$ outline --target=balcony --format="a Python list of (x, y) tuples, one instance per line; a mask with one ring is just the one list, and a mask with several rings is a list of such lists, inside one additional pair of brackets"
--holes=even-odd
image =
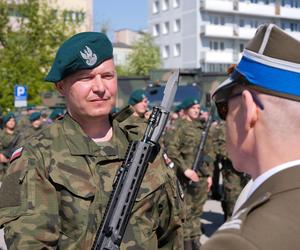
[(274, 17), (276, 12), (274, 4), (267, 5), (259, 3), (260, 4), (255, 4), (248, 2), (239, 2), (239, 9), (238, 7), (239, 13), (244, 14), (259, 16), (270, 16)]
[(253, 38), (257, 29), (258, 28), (243, 27), (239, 27), (235, 30), (237, 30), (239, 40), (240, 39), (249, 40)]
[(200, 8), (203, 10), (209, 11), (226, 12), (233, 12), (234, 10), (234, 4), (232, 1), (216, 0), (201, 0), (200, 4)]
[(232, 26), (217, 25), (207, 24), (201, 26), (201, 33), (203, 36), (212, 37), (229, 38), (233, 38), (234, 36), (234, 30)]
[(220, 51), (203, 51), (201, 54), (201, 61), (204, 63), (215, 63), (230, 64), (234, 63), (233, 57), (233, 53), (232, 52)]
[(281, 5), (280, 11), (280, 15), (281, 13), (280, 17), (288, 19), (295, 19), (300, 20), (300, 12), (299, 8), (295, 8), (283, 7)]

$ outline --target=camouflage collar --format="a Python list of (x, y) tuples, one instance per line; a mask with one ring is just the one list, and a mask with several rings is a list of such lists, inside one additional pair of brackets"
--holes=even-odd
[(125, 155), (128, 143), (126, 137), (119, 127), (117, 121), (113, 121), (113, 133), (112, 144), (116, 146), (111, 150), (107, 151), (103, 152), (99, 146), (89, 137), (86, 135), (78, 123), (74, 120), (72, 118), (69, 114), (66, 114), (63, 120), (63, 128), (66, 139), (66, 142), (72, 155), (91, 155), (89, 156), (98, 155), (102, 155), (106, 152), (106, 156), (110, 158), (116, 158), (123, 159)]

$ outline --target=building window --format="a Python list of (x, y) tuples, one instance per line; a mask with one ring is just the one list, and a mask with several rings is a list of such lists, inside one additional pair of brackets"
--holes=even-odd
[(162, 34), (168, 34), (169, 32), (169, 22), (164, 22), (162, 25)]
[(290, 30), (295, 32), (299, 32), (300, 30), (300, 24), (298, 23), (290, 23)]
[(164, 58), (168, 58), (170, 54), (170, 49), (168, 45), (167, 45), (163, 47), (162, 53), (162, 57)]
[(239, 25), (240, 27), (244, 27), (245, 25), (245, 20), (244, 19), (240, 19), (239, 21)]
[(173, 8), (178, 8), (180, 5), (180, 0), (173, 0)]
[(178, 43), (174, 45), (173, 51), (173, 55), (176, 57), (181, 55), (181, 45)]
[(210, 15), (209, 18), (210, 23), (216, 25), (225, 25), (225, 18), (224, 16)]
[(181, 20), (180, 19), (176, 19), (174, 22), (173, 31), (176, 32), (180, 32), (181, 28)]
[(241, 43), (239, 46), (239, 49), (240, 53), (243, 52), (244, 48), (244, 44)]
[(288, 0), (290, 1), (286, 0), (282, 0), (281, 5), (283, 6), (287, 6), (293, 8), (300, 8), (300, 1), (298, 0)]
[(152, 13), (155, 14), (159, 12), (159, 1), (155, 0), (154, 2), (153, 0), (152, 9)]
[(210, 50), (213, 51), (224, 51), (225, 47), (224, 42), (222, 41), (210, 41), (209, 44)]
[(169, 0), (163, 0), (162, 3), (162, 10), (165, 11), (169, 9)]
[(152, 35), (155, 36), (153, 37), (159, 36), (160, 32), (160, 28), (159, 24), (155, 24), (153, 27)]

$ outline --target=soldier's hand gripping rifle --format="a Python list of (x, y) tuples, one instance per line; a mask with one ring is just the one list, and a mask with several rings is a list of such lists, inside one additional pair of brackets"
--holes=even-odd
[[(197, 171), (198, 171), (204, 176), (208, 175), (207, 174), (203, 169), (202, 167), (204, 162), (204, 150), (210, 127), (213, 121), (213, 117), (215, 110), (215, 106), (210, 104), (210, 96), (207, 95), (207, 101), (206, 99), (207, 104), (205, 105), (210, 106), (210, 109), (207, 121), (205, 123), (204, 128), (201, 134), (200, 142), (198, 146), (196, 156), (192, 166), (192, 170)], [(190, 181), (189, 183), (190, 185), (194, 182)]]
[(164, 90), (164, 95), (161, 106), (153, 108), (152, 113), (148, 121), (148, 125), (143, 138), (141, 141), (134, 141), (130, 143), (123, 163), (117, 172), (113, 185), (113, 190), (109, 200), (100, 226), (97, 231), (95, 240), (92, 249), (103, 250), (118, 250), (120, 245), (130, 218), (132, 209), (144, 176), (149, 163), (153, 161), (159, 152), (159, 144), (158, 142), (166, 124), (176, 92), (178, 84), (179, 70), (176, 70), (169, 79)]

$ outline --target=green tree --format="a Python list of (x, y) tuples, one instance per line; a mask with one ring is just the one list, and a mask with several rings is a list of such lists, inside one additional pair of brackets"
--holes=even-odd
[(129, 73), (135, 75), (140, 76), (144, 76), (149, 74), (150, 70), (157, 69), (161, 66), (160, 59), (160, 55), (159, 48), (154, 44), (153, 39), (149, 34), (144, 34), (142, 37), (133, 44), (133, 51), (129, 54), (128, 59), (128, 69)]
[[(50, 68), (55, 53), (58, 47), (65, 38), (73, 33), (75, 25), (65, 22), (64, 13), (59, 14), (58, 12), (50, 8), (44, 0), (27, 0), (20, 4), (10, 3), (4, 0), (0, 0), (0, 57), (0, 105), (5, 108), (12, 108), (14, 104), (13, 87), (16, 84), (26, 85), (28, 90), (28, 102), (32, 104), (41, 104), (41, 93), (47, 90), (53, 89), (53, 84), (45, 83), (43, 79)], [(11, 27), (10, 20), (11, 18), (15, 19), (17, 27)]]

